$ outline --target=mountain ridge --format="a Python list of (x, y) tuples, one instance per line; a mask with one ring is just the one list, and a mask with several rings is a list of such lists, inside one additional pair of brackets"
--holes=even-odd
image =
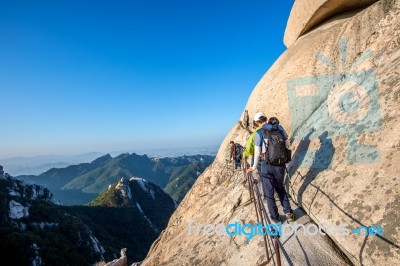
[[(111, 185), (108, 191), (112, 191), (108, 197), (102, 194), (97, 197), (101, 199), (107, 199), (108, 202), (99, 200), (88, 206), (62, 206), (47, 188), (34, 184), (28, 184), (3, 172), (3, 168), (0, 165), (0, 236), (2, 240), (0, 244), (0, 249), (8, 255), (2, 261), (8, 265), (92, 265), (101, 261), (109, 261), (115, 259), (121, 248), (127, 248), (128, 261), (133, 262), (143, 259), (152, 243), (165, 227), (176, 206), (174, 200), (159, 187), (142, 179), (132, 178), (128, 180), (121, 179), (118, 183)], [(106, 204), (110, 202), (114, 204)]]
[[(143, 178), (158, 185), (162, 188), (166, 188), (169, 182), (174, 182), (174, 186), (169, 186), (168, 191), (178, 203), (182, 199), (197, 177), (213, 161), (214, 157), (209, 155), (197, 155), (160, 158), (155, 157), (150, 158), (146, 155), (124, 153), (114, 157), (108, 154), (102, 156), (89, 163), (85, 163), (76, 165), (72, 165), (65, 168), (53, 168), (38, 176), (17, 176), (20, 178), (32, 183), (36, 183), (48, 187), (63, 202), (69, 204), (84, 204), (92, 200), (100, 193), (106, 190), (109, 185), (116, 182), (122, 178), (129, 178), (133, 176)], [(72, 201), (68, 194), (75, 194)], [(174, 179), (182, 179), (179, 181)]]

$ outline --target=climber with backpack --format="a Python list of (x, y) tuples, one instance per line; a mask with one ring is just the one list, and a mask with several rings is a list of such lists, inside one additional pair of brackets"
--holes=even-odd
[(288, 222), (294, 222), (294, 214), (291, 208), (288, 196), (284, 188), (285, 164), (290, 160), (288, 151), (290, 144), (288, 136), (283, 127), (279, 125), (279, 121), (276, 117), (271, 117), (267, 124), (267, 116), (261, 112), (257, 112), (254, 117), (254, 121), (261, 127), (256, 133), (254, 137), (254, 161), (252, 165), (248, 170), (249, 174), (257, 168), (263, 184), (264, 196), (266, 200), (271, 219), (275, 222), (280, 222), (280, 217), (274, 196), (275, 190), (278, 195)]
[(242, 146), (238, 143), (234, 143), (234, 141), (230, 141), (231, 148), (230, 153), (230, 161), (234, 160), (235, 171), (238, 167), (240, 170), (241, 166), (241, 163), (243, 151), (243, 146)]

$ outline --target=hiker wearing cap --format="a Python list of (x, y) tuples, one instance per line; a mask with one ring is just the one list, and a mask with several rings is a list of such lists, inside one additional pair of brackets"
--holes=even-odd
[(251, 155), (252, 159), (252, 165), (254, 161), (254, 138), (257, 130), (260, 129), (260, 128), (254, 120), (253, 122), (253, 129), (255, 131), (251, 134), (246, 143), (245, 150), (244, 149), (244, 154), (245, 158), (249, 158)]
[(256, 133), (254, 137), (254, 161), (252, 165), (248, 170), (249, 174), (257, 168), (263, 184), (264, 196), (266, 200), (271, 219), (275, 222), (280, 222), (278, 209), (274, 197), (274, 192), (276, 191), (278, 195), (284, 211), (289, 222), (294, 221), (294, 215), (290, 205), (289, 199), (283, 184), (285, 173), (285, 163), (288, 161), (286, 149), (288, 149), (290, 145), (287, 134), (284, 129), (279, 123), (278, 119), (274, 118), (269, 121), (272, 123), (267, 123), (267, 116), (261, 112), (257, 112), (254, 117), (254, 120), (260, 128)]
[(234, 143), (234, 141), (230, 141), (231, 148), (230, 153), (230, 161), (234, 160), (235, 170), (238, 168), (240, 169), (241, 167), (241, 163), (243, 148), (239, 143)]
[[(254, 138), (257, 130), (261, 128), (257, 124), (254, 120), (252, 121), (253, 131), (248, 139), (246, 143), (245, 149), (243, 155), (244, 153), (245, 160), (245, 164), (247, 164), (247, 158), (251, 157), (251, 164), (249, 165), (253, 165), (254, 163)], [(261, 178), (259, 175), (259, 179), (256, 179), (261, 182), (262, 186), (262, 190), (264, 194), (265, 193), (264, 182), (262, 182)], [(259, 166), (258, 169), (259, 173), (260, 171)]]

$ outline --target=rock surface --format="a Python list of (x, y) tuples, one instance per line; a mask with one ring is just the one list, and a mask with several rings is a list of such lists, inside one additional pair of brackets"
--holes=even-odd
[[(243, 176), (242, 172), (236, 172), (232, 177), (227, 179), (215, 189), (204, 195), (191, 194), (189, 197), (197, 200), (196, 208), (185, 208), (185, 214), (181, 213), (179, 217), (173, 216), (169, 226), (160, 239), (153, 244), (152, 251), (142, 265), (265, 265), (267, 259), (262, 236), (256, 236), (248, 242), (244, 236), (237, 236), (233, 237), (216, 235), (208, 236), (202, 231), (197, 235), (195, 228), (191, 232), (191, 237), (188, 233), (190, 223), (194, 226), (210, 224), (222, 224), (226, 225), (238, 222), (242, 224), (256, 224), (256, 217), (253, 204), (249, 200), (248, 186), (243, 181)], [(340, 265), (347, 265), (347, 261), (343, 259), (340, 253), (332, 249), (332, 244), (327, 237), (317, 236), (313, 238), (300, 233), (295, 236), (287, 235), (280, 240), (284, 247), (281, 253), (283, 265), (288, 265), (283, 254), (287, 253), (294, 265)], [(292, 202), (293, 207), (299, 224), (312, 224), (308, 216)], [(272, 243), (268, 241), (271, 264), (275, 259)], [(209, 185), (208, 181), (197, 185), (204, 187)]]
[[(258, 111), (263, 111), (269, 116), (277, 116), (292, 138), (293, 159), (289, 167), (291, 178), (289, 189), (292, 199), (308, 213), (315, 223), (321, 226), (348, 224), (350, 228), (377, 226), (383, 227), (383, 235), (370, 236), (351, 234), (347, 236), (331, 236), (333, 240), (355, 265), (377, 265), (384, 261), (386, 265), (400, 265), (400, 196), (399, 167), (400, 151), (400, 125), (399, 120), (400, 100), (400, 0), (381, 0), (367, 7), (335, 15), (312, 29), (292, 43), (263, 77), (254, 89), (245, 108), (251, 117)], [(191, 220), (198, 224), (226, 224), (234, 221), (255, 222), (254, 206), (248, 203), (249, 195), (247, 189), (241, 182), (241, 174), (231, 177), (228, 173), (225, 162), (231, 140), (244, 144), (249, 134), (237, 124), (229, 133), (223, 142), (214, 163), (201, 175), (171, 218), (167, 228), (153, 245), (143, 265), (256, 265), (265, 261), (261, 237), (247, 241), (242, 237), (188, 236), (188, 225)], [(309, 257), (319, 255), (312, 252)]]
[(284, 42), (287, 47), (291, 45), (301, 36), (308, 31), (322, 22), (337, 14), (341, 13), (345, 11), (354, 10), (371, 4), (379, 0), (296, 0), (292, 9), (288, 20), (284, 38)]
[(92, 265), (103, 258), (105, 251), (88, 226), (80, 219), (68, 213), (53, 196), (53, 195), (47, 188), (37, 185), (28, 184), (5, 173), (0, 173), (0, 204), (0, 234), (0, 250), (7, 255), (3, 264), (10, 265), (7, 261), (12, 259), (12, 265), (80, 265)]
[(109, 262), (103, 266), (125, 266), (127, 265), (127, 261), (126, 250), (125, 248), (123, 249), (122, 249), (120, 254), (121, 256), (121, 257), (110, 262)]
[[(175, 202), (169, 195), (156, 185), (141, 178), (133, 177), (129, 179), (121, 178), (119, 182), (110, 186), (107, 191), (99, 195), (90, 205), (95, 206), (102, 206), (124, 208), (131, 207), (136, 209), (144, 219), (146, 221), (147, 227), (156, 233), (155, 237), (165, 228), (170, 217), (177, 207)], [(143, 231), (145, 228), (141, 228)]]
[(29, 216), (29, 208), (24, 206), (21, 204), (13, 200), (12, 199), (9, 203), (9, 217), (12, 219), (18, 219)]

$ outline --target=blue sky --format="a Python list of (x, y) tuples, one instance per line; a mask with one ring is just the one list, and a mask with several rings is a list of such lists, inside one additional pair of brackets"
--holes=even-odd
[(94, 151), (105, 152), (120, 150), (197, 147), (219, 144), (239, 118), (249, 96), (257, 82), (284, 50), (283, 35), (293, 1), (239, 0), (221, 1), (201, 0), (91, 1), (0, 1), (0, 124), (0, 158), (46, 154), (70, 154)]

